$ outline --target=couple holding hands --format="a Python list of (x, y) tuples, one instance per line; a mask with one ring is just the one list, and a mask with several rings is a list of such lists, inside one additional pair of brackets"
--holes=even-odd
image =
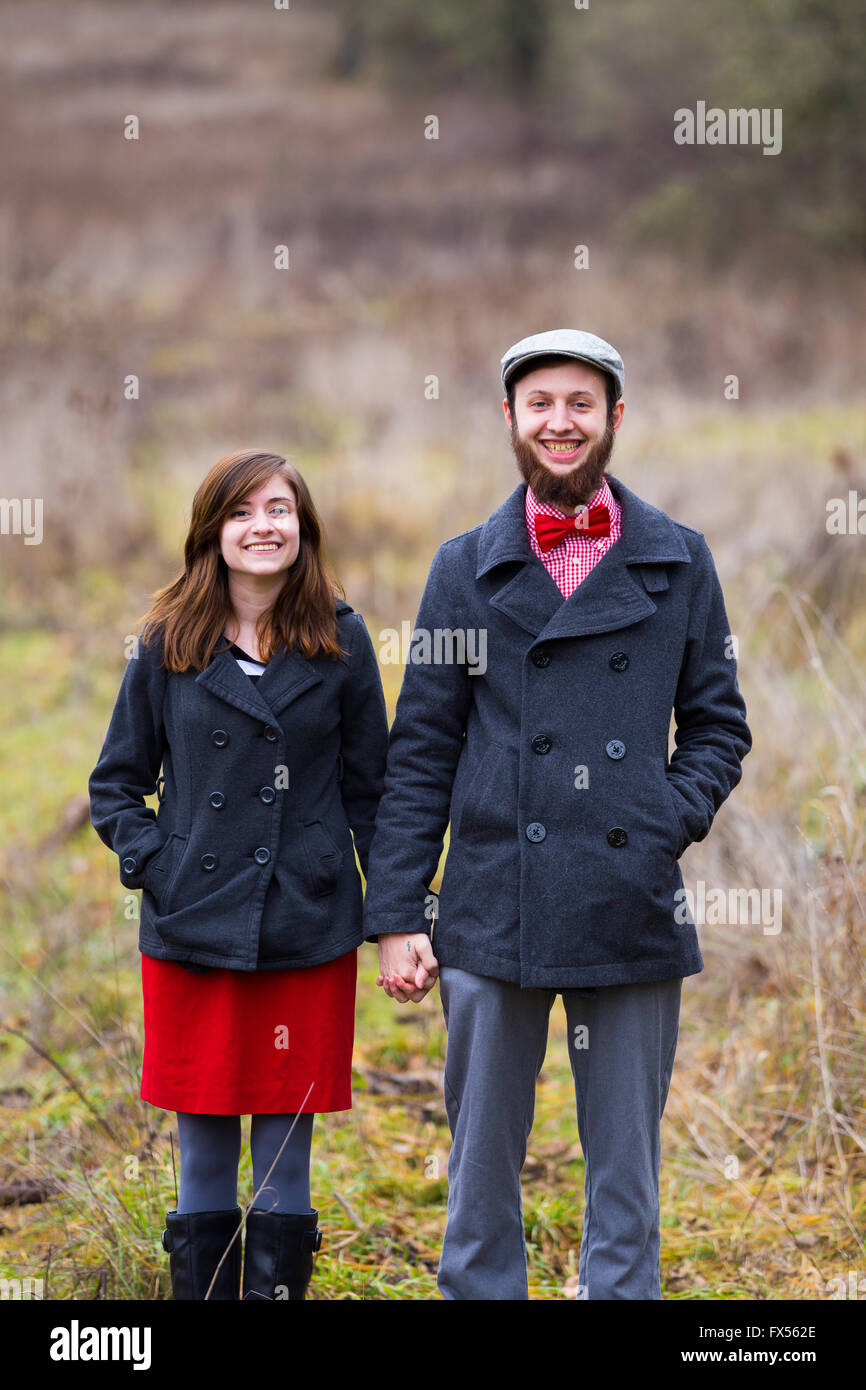
[[(681, 905), (681, 853), (706, 835), (751, 746), (719, 579), (703, 535), (646, 502), (605, 470), (623, 414), (624, 364), (612, 345), (587, 332), (562, 328), (520, 340), (501, 358), (504, 412), (521, 481), (486, 522), (442, 544), (432, 560), (390, 736), (376, 652), (362, 617), (344, 601), (323, 557), (321, 524), (305, 481), (280, 455), (245, 450), (219, 460), (195, 493), (181, 576), (156, 594), (131, 653), (89, 789), (93, 827), (118, 857), (122, 885), (141, 890), (140, 939), (145, 1036), (141, 1097), (177, 1114), (181, 1164), (178, 1199), (163, 1233), (175, 1299), (304, 1299), (321, 1239), (309, 1186), (314, 1114), (349, 1109), (358, 946), (378, 940), (381, 986), (396, 1002), (419, 1002), (438, 979), (448, 1040), (443, 1092), (451, 1134), (448, 1214), (437, 1285), (445, 1300), (528, 1299), (520, 1181), (554, 996), (563, 995), (586, 1180), (578, 1298), (658, 1300), (660, 1125), (676, 1051), (682, 979), (704, 968), (693, 919)], [(242, 1115), (249, 1114), (254, 1196), (245, 1218), (236, 1199)], [(466, 660), (468, 632), (486, 634), (485, 665)], [(430, 891), (450, 822), (450, 840), (437, 907)], [(434, 631), (456, 642), (429, 644)]]

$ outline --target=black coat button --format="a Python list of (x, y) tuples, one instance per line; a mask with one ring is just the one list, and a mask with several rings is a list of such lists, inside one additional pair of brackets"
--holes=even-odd
[(545, 734), (538, 734), (531, 739), (531, 746), (534, 752), (538, 754), (547, 754), (553, 746), (551, 738)]
[(137, 862), (134, 857), (125, 857), (121, 862), (121, 869), (127, 874), (133, 874), (136, 872)]
[(272, 804), (276, 798), (276, 792), (274, 788), (270, 786), (263, 786), (258, 794), (262, 802), (266, 804)]
[(619, 651), (612, 653), (609, 659), (609, 664), (612, 669), (619, 672), (625, 671), (629, 664), (629, 657), (625, 652)]
[(623, 847), (627, 842), (627, 833), (622, 827), (613, 827), (607, 833), (607, 839), (609, 844), (614, 847)]
[(212, 743), (218, 747), (225, 747), (229, 742), (229, 734), (225, 731), (221, 729), (217, 729), (212, 732), (211, 739)]
[(267, 864), (271, 857), (270, 851), (264, 847), (258, 847), (254, 853), (254, 858), (257, 863), (261, 865)]
[(212, 792), (209, 797), (209, 801), (212, 807), (216, 809), (221, 809), (225, 804), (225, 797), (223, 793), (219, 792)]
[(532, 654), (532, 660), (534, 665), (539, 668), (546, 668), (550, 663), (551, 658), (548, 652), (544, 648), (536, 650)]
[(279, 735), (278, 730), (271, 726), (266, 726), (264, 730), (264, 736), (268, 741), (273, 742), (278, 741)]
[(207, 872), (213, 871), (217, 868), (218, 860), (216, 855), (208, 853), (202, 856), (200, 861), (202, 869)]
[(532, 822), (526, 828), (525, 835), (530, 841), (536, 843), (543, 841), (546, 836), (546, 829), (543, 824), (536, 822)]
[(620, 740), (614, 739), (607, 742), (605, 750), (608, 756), (615, 760), (621, 759), (625, 755), (626, 749), (624, 743)]

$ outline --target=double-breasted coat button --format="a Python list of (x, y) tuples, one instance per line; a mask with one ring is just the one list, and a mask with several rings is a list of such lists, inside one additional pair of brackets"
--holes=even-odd
[(258, 847), (254, 853), (254, 858), (257, 863), (261, 865), (267, 864), (271, 857), (270, 851), (265, 847)]
[(212, 807), (216, 809), (221, 809), (225, 804), (225, 797), (223, 793), (219, 792), (212, 792), (209, 797), (209, 801)]
[(533, 822), (526, 826), (525, 835), (530, 841), (536, 843), (543, 841), (546, 836), (546, 829), (543, 824), (537, 822)]
[(627, 833), (622, 827), (613, 827), (607, 833), (607, 839), (609, 844), (614, 847), (623, 847), (627, 842)]
[(553, 746), (551, 738), (545, 734), (538, 734), (531, 739), (531, 746), (534, 752), (538, 754), (547, 754)]
[(541, 648), (532, 653), (532, 658), (533, 664), (538, 668), (546, 668), (550, 663), (550, 654), (545, 649)]
[(136, 872), (137, 862), (134, 857), (125, 857), (121, 862), (121, 869), (127, 874), (132, 874)]
[(262, 802), (266, 804), (271, 804), (275, 801), (276, 795), (275, 789), (270, 786), (263, 786), (258, 794)]
[(279, 737), (278, 731), (272, 726), (266, 726), (264, 730), (264, 737), (271, 742), (276, 742)]
[(626, 749), (624, 743), (620, 740), (614, 739), (607, 742), (605, 750), (608, 756), (615, 760), (621, 759), (625, 755)]
[(214, 745), (218, 747), (225, 747), (229, 742), (229, 735), (225, 730), (217, 729), (211, 733), (211, 740)]
[(612, 669), (618, 672), (625, 671), (629, 664), (629, 657), (624, 651), (617, 651), (612, 653), (609, 659), (609, 664)]
[(208, 853), (202, 856), (200, 861), (202, 869), (207, 872), (215, 870), (218, 864), (218, 860), (216, 855)]

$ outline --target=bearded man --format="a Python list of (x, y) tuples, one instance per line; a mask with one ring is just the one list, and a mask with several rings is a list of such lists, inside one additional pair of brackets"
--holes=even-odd
[[(588, 332), (564, 329), (532, 335), (511, 347), (500, 361), (504, 411), (522, 481), (487, 521), (439, 546), (415, 621), (418, 636), (440, 629), (486, 631), (486, 663), (409, 660), (392, 727), (385, 785), (369, 859), (365, 914), (368, 939), (379, 939), (380, 984), (394, 1000), (419, 1002), (438, 978), (448, 1039), (443, 1091), (451, 1134), (448, 1216), (437, 1284), (445, 1300), (528, 1299), (520, 1181), (554, 997), (564, 1000), (586, 1185), (578, 1298), (660, 1299), (659, 1169), (660, 1127), (676, 1051), (682, 980), (704, 968), (693, 918), (683, 900), (680, 855), (707, 834), (717, 810), (737, 783), (751, 743), (720, 583), (703, 534), (668, 516), (605, 471), (623, 415), (624, 364), (613, 346)], [(450, 819), (450, 842), (436, 914), (431, 889)], [(673, 712), (676, 749), (668, 747)]]

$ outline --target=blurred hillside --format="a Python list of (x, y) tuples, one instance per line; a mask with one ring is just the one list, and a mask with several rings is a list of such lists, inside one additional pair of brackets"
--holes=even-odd
[[(856, 132), (862, 112), (861, 74), (866, 31), (863, 13), (843, 0), (760, 0), (742, 7), (719, 6), (706, 0), (622, 1), (615, 6), (559, 6), (547, 0), (441, 0), (420, 8), (410, 0), (340, 0), (342, 43), (334, 70), (342, 75), (374, 75), (400, 92), (470, 89), (476, 97), (518, 108), (522, 117), (513, 135), (516, 168), (534, 162), (541, 148), (578, 161), (575, 180), (563, 179), (560, 208), (580, 210), (585, 221), (620, 245), (652, 243), (713, 264), (760, 259), (768, 270), (787, 274), (817, 252), (862, 261), (866, 244), (864, 197), (866, 158)], [(784, 113), (784, 159), (707, 157), (697, 145), (685, 150), (670, 140), (673, 108), (694, 107), (698, 99), (718, 108), (778, 108)], [(588, 209), (583, 169), (592, 171), (591, 205)]]
[[(254, 444), (287, 452), (310, 477), (359, 605), (413, 607), (435, 543), (486, 515), (515, 481), (499, 404), (498, 357), (525, 332), (572, 322), (597, 331), (618, 345), (627, 366), (627, 414), (615, 460), (652, 500), (680, 504), (695, 526), (712, 520), (696, 416), (747, 436), (755, 416), (783, 419), (847, 402), (859, 385), (865, 283), (852, 206), (863, 197), (862, 153), (843, 117), (853, 109), (854, 19), (843, 5), (766, 0), (743, 17), (682, 1), (578, 10), (491, 0), (470, 9), (444, 0), (418, 10), (398, 0), (355, 6), (296, 4), (284, 12), (235, 4), (88, 4), (60, 9), (38, 3), (0, 5), (4, 179), (0, 199), (0, 400), (6, 432), (0, 491), (44, 496), (46, 538), (40, 547), (4, 546), (8, 589), (0, 624), (54, 610), (47, 584), (86, 565), (135, 566), (151, 588), (176, 553), (190, 494), (209, 464), (229, 449)], [(786, 106), (784, 152), (768, 159), (756, 148), (687, 148), (672, 143), (673, 110), (697, 100)], [(680, 432), (693, 440), (674, 503), (665, 460)], [(785, 467), (807, 469), (807, 485), (824, 488), (829, 452), (789, 455)], [(739, 401), (723, 400), (724, 377), (739, 376)], [(274, 270), (274, 246), (289, 246), (290, 269)], [(127, 115), (139, 117), (140, 139), (122, 138)], [(574, 269), (574, 246), (588, 246), (589, 268)], [(140, 399), (123, 398), (128, 375), (140, 378)], [(439, 117), (439, 139), (423, 138), (428, 115)], [(428, 376), (438, 377), (439, 399), (424, 398)], [(829, 448), (852, 443), (843, 423)]]

